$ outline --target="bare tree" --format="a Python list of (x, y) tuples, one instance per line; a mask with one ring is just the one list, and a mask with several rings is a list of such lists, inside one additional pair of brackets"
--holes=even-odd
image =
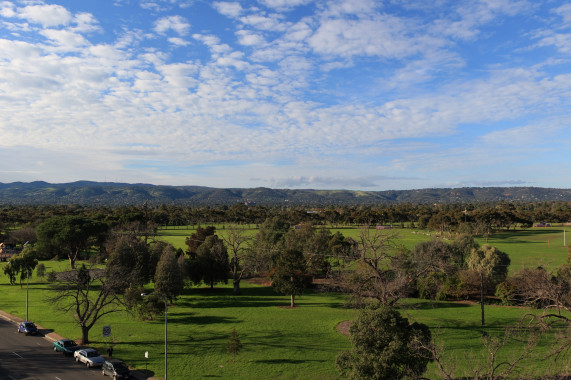
[(247, 231), (244, 227), (233, 225), (227, 227), (228, 232), (223, 237), (224, 242), (230, 251), (231, 258), (230, 259), (230, 269), (232, 273), (233, 287), (233, 295), (240, 295), (240, 282), (243, 277), (249, 270), (251, 266), (248, 260), (249, 244), (251, 238), (247, 235)]
[(381, 230), (371, 229), (367, 226), (361, 230), (359, 239), (353, 253), (357, 266), (356, 270), (351, 272), (345, 280), (345, 285), (358, 299), (369, 298), (377, 299), (381, 304), (391, 306), (395, 304), (398, 300), (406, 295), (414, 280), (413, 272), (407, 270), (408, 262), (403, 249), (395, 244), (396, 237), (394, 233)]
[(81, 343), (85, 344), (89, 343), (89, 331), (102, 317), (108, 314), (124, 310), (124, 303), (122, 294), (130, 282), (128, 274), (115, 272), (116, 267), (109, 271), (101, 269), (88, 269), (83, 265), (78, 269), (57, 274), (58, 280), (53, 286), (54, 295), (47, 299), (56, 305), (57, 309), (65, 313), (72, 313), (76, 322), (81, 329), (82, 336)]
[[(509, 378), (516, 373), (522, 370), (521, 361), (527, 358), (537, 346), (540, 335), (537, 330), (517, 327), (506, 328), (502, 336), (492, 336), (487, 334), (482, 337), (482, 341), (485, 348), (487, 356), (485, 362), (480, 366), (474, 366), (473, 369), (474, 378), (492, 380)], [(500, 356), (500, 353), (504, 347), (514, 341), (519, 342), (519, 349), (513, 353), (511, 357)], [(525, 374), (519, 373), (517, 378), (523, 378)]]

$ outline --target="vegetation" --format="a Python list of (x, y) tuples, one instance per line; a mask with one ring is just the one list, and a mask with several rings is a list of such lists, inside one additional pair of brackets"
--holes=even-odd
[[(49, 276), (32, 278), (32, 303), (42, 304), (45, 309), (36, 321), (71, 337), (77, 337), (66, 321), (78, 324), (82, 342), (90, 342), (89, 331), (103, 323), (117, 323), (126, 330), (112, 340), (124, 342), (125, 360), (138, 367), (137, 342), (161, 342), (145, 332), (160, 327), (163, 308), (169, 307), (169, 323), (179, 335), (171, 341), (176, 374), (195, 377), (230, 376), (265, 378), (308, 378), (318, 372), (325, 378), (336, 378), (335, 357), (342, 351), (336, 364), (345, 375), (371, 377), (371, 370), (380, 377), (421, 376), (436, 378), (462, 376), (494, 378), (510, 376), (523, 368), (527, 377), (542, 373), (562, 374), (569, 370), (557, 364), (569, 359), (571, 316), (571, 272), (560, 230), (545, 228), (529, 230), (526, 220), (542, 216), (548, 204), (531, 206), (500, 203), (492, 206), (481, 204), (463, 212), (456, 206), (408, 206), (307, 210), (303, 208), (269, 208), (244, 206), (182, 210), (171, 206), (113, 209), (72, 207), (64, 212), (58, 208), (32, 207), (27, 219), (11, 207), (0, 210), (7, 217), (0, 227), (0, 239), (13, 253), (0, 284), (4, 296), (0, 308), (20, 314), (18, 287), (9, 285), (41, 263)], [(186, 212), (186, 218), (212, 218), (223, 222), (176, 229), (178, 212)], [(231, 343), (246, 359), (231, 365), (236, 373), (224, 372), (221, 362)], [(350, 332), (354, 351), (348, 351), (351, 343), (334, 329), (359, 315), (369, 322), (355, 322)], [(469, 353), (463, 345), (486, 356), (462, 363), (450, 355), (454, 352)], [(243, 279), (272, 284), (275, 290), (290, 297), (289, 305), (267, 287), (253, 285)], [(379, 346), (366, 345), (368, 338), (390, 325)], [(563, 204), (551, 203), (549, 216), (569, 209)], [(227, 323), (232, 323), (242, 333), (228, 339)], [(508, 354), (519, 346), (516, 342), (526, 341), (525, 349), (512, 357)], [(482, 326), (477, 317), (476, 301), (482, 300)], [(397, 226), (382, 222), (386, 217), (403, 220)], [(383, 363), (365, 360), (369, 349)], [(49, 310), (69, 317), (53, 319), (44, 312)], [(57, 235), (69, 264), (62, 264)], [(551, 358), (548, 362), (536, 359), (535, 352)], [(229, 224), (227, 218), (255, 224)], [(486, 325), (483, 319), (483, 303), (488, 304)], [(219, 285), (214, 292), (214, 284), (225, 283), (231, 277), (231, 286)], [(378, 320), (380, 328), (367, 332)], [(372, 299), (379, 303), (369, 310)], [(520, 306), (512, 309), (498, 304)], [(136, 330), (144, 322), (144, 331)]]
[(340, 353), (337, 358), (337, 368), (351, 379), (390, 379), (417, 378), (425, 372), (428, 364), (431, 360), (422, 347), (428, 346), (431, 339), (431, 334), (428, 326), (415, 322), (410, 324), (407, 318), (402, 317), (398, 311), (388, 306), (383, 306), (379, 308), (362, 310), (350, 328), (350, 336), (353, 346), (352, 350)]

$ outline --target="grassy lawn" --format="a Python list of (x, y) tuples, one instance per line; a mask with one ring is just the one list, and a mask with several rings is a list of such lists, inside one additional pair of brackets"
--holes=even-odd
[[(203, 378), (214, 377), (224, 379), (248, 378), (267, 379), (336, 379), (335, 358), (339, 352), (350, 348), (349, 339), (335, 330), (341, 321), (354, 319), (356, 312), (344, 307), (345, 297), (339, 294), (309, 292), (298, 299), (299, 308), (288, 308), (289, 297), (274, 294), (272, 289), (243, 282), (243, 296), (233, 297), (230, 285), (211, 290), (203, 288), (191, 289), (169, 308), (168, 326), (169, 332), (169, 373), (172, 378)], [(471, 368), (481, 361), (485, 354), (481, 341), (481, 333), (500, 334), (507, 325), (515, 324), (529, 309), (486, 306), (486, 326), (480, 326), (480, 307), (474, 304), (410, 300), (403, 305), (403, 312), (410, 320), (426, 323), (445, 345), (447, 360), (456, 362), (456, 375), (469, 376)], [(102, 326), (111, 325), (115, 347), (114, 356), (141, 370), (147, 369), (160, 379), (164, 374), (164, 318), (142, 322), (125, 313), (116, 313), (103, 318), (91, 331), (92, 345), (105, 352), (110, 340), (102, 337)], [(46, 300), (47, 283), (31, 281), (30, 296), (30, 319), (46, 328), (51, 329), (64, 336), (76, 339), (80, 337), (80, 330), (72, 323), (71, 316), (59, 314)], [(4, 275), (0, 281), (0, 309), (19, 316), (25, 316), (25, 287), (9, 286)], [(536, 355), (524, 365), (538, 373), (548, 373), (555, 363), (543, 360), (553, 343), (553, 333), (541, 343)], [(226, 345), (233, 327), (237, 330), (244, 348), (235, 361), (226, 352)], [(441, 378), (435, 366), (431, 365), (427, 374), (429, 378)], [(510, 345), (505, 351), (508, 356), (518, 351), (519, 345)], [(46, 264), (67, 266), (67, 262), (44, 262)], [(144, 351), (149, 351), (149, 361), (145, 362)]]
[[(338, 323), (356, 318), (356, 311), (344, 307), (345, 296), (334, 293), (308, 292), (297, 300), (299, 308), (289, 309), (289, 297), (275, 294), (272, 289), (242, 282), (243, 296), (234, 297), (230, 285), (219, 286), (213, 291), (202, 288), (190, 288), (177, 302), (169, 307), (169, 374), (171, 378), (270, 379), (339, 379), (335, 366), (335, 358), (339, 352), (350, 348), (349, 339), (335, 330)], [(455, 363), (457, 376), (470, 376), (472, 368), (483, 362), (486, 353), (482, 344), (482, 334), (500, 335), (506, 326), (515, 324), (526, 314), (534, 311), (525, 308), (486, 306), (486, 326), (480, 326), (480, 308), (478, 304), (409, 300), (404, 303), (402, 311), (410, 320), (425, 323), (444, 345), (446, 361)], [(164, 318), (141, 322), (122, 312), (108, 315), (89, 332), (94, 345), (104, 353), (111, 340), (114, 344), (114, 356), (141, 370), (147, 369), (158, 378), (164, 377)], [(555, 229), (527, 230), (493, 235), (488, 242), (509, 253), (514, 268), (536, 265), (558, 266), (567, 259), (567, 251), (562, 245), (562, 231)], [(77, 339), (82, 334), (69, 315), (62, 315), (47, 301), (48, 283), (33, 276), (30, 282), (30, 301), (29, 314), (31, 320), (66, 337)], [(535, 355), (524, 363), (524, 367), (537, 374), (561, 372), (565, 364), (571, 362), (569, 355), (556, 363), (547, 356), (556, 339), (552, 331), (542, 339)], [(8, 285), (8, 279), (3, 273), (0, 277), (0, 310), (25, 318), (26, 287)], [(190, 229), (159, 230), (159, 237), (181, 248), (186, 248), (183, 240), (194, 231)], [(410, 249), (420, 241), (429, 240), (431, 236), (405, 229), (397, 231), (403, 244)], [(244, 348), (234, 361), (226, 352), (226, 345), (233, 327), (238, 333)], [(68, 261), (44, 261), (48, 272), (53, 269), (59, 271), (69, 269)], [(521, 344), (511, 344), (504, 349), (501, 358), (507, 358), (521, 350)], [(426, 374), (431, 379), (442, 378), (433, 363)], [(111, 325), (113, 335), (111, 339), (101, 337), (104, 325)], [(358, 229), (341, 229), (345, 236), (358, 237)], [(219, 225), (216, 233), (222, 235), (226, 231)], [(146, 351), (150, 352), (148, 362), (143, 358)]]

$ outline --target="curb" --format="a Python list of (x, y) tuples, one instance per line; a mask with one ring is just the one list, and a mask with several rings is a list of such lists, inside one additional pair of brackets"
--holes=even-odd
[[(65, 338), (54, 332), (50, 332), (46, 334), (41, 332), (44, 330), (48, 330), (37, 324), (36, 325), (39, 331), (43, 338), (53, 342), (60, 340)], [(24, 321), (24, 319), (15, 316), (0, 310), (0, 318), (1, 318), (17, 326), (20, 323)], [(152, 377), (149, 377), (139, 371), (133, 370), (132, 373), (132, 378), (139, 380), (152, 380), (156, 378)]]

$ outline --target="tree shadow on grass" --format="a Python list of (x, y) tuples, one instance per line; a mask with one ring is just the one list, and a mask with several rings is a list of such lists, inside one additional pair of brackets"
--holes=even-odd
[(456, 308), (467, 308), (475, 306), (469, 303), (461, 302), (445, 302), (441, 301), (435, 302), (427, 301), (425, 302), (414, 302), (400, 305), (400, 308), (404, 310), (430, 310), (435, 309)]
[(264, 364), (299, 364), (311, 362), (325, 362), (325, 360), (309, 360), (283, 359), (268, 359), (264, 360), (256, 360), (253, 362)]

